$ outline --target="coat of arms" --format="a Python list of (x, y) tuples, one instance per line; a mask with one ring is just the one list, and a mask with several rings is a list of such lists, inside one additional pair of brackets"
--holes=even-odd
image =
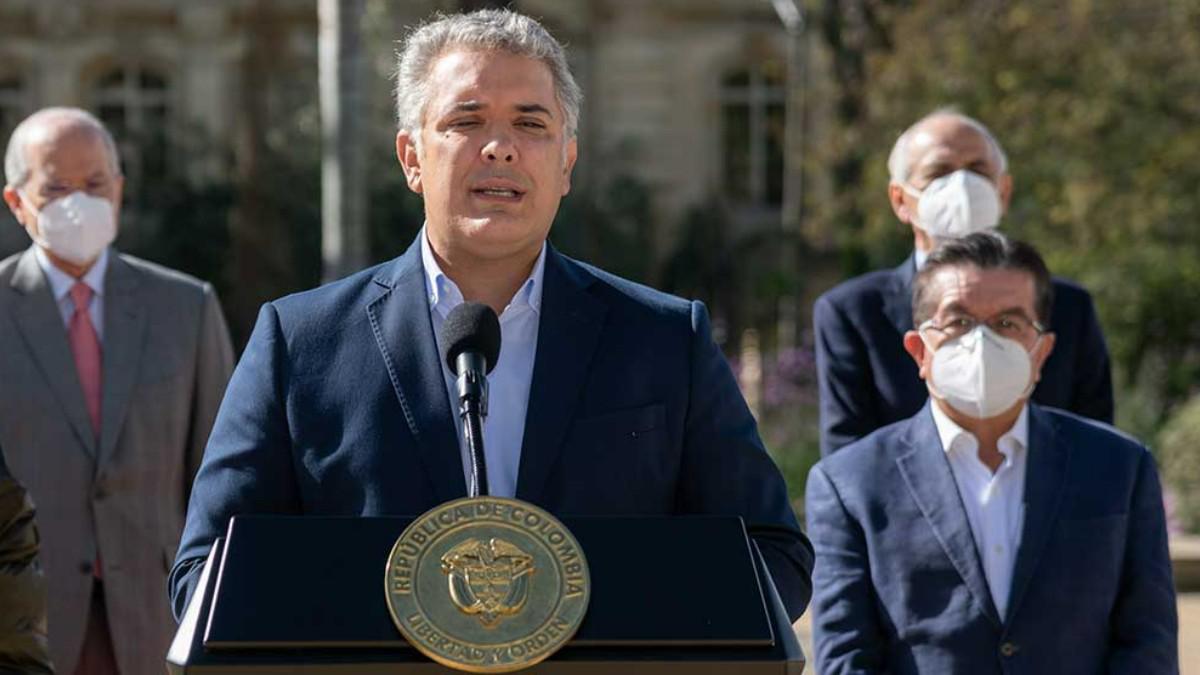
[(525, 605), (529, 589), (529, 578), (535, 571), (532, 557), (513, 544), (498, 538), (483, 540), (470, 538), (453, 547), (441, 557), (442, 571), (447, 575), (450, 595), (456, 607), (466, 614), (476, 615), (486, 628), (494, 628), (502, 617), (517, 614)]

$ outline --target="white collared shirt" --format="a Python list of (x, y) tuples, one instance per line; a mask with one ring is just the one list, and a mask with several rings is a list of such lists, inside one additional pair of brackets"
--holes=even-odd
[[(488, 414), (483, 423), (483, 436), (489, 493), (496, 496), (515, 497), (531, 382), (536, 353), (546, 251), (545, 242), (527, 281), (523, 283), (499, 317), (501, 330), (501, 350), (495, 367), (488, 377)], [(434, 256), (426, 236), (421, 232), (421, 249), (429, 304), (439, 354), (443, 353), (442, 326), (448, 313), (464, 301), (461, 291), (452, 280), (443, 273)], [(470, 484), (471, 472), (470, 451), (466, 444), (458, 416), (459, 409), (455, 377), (446, 364), (441, 363), (458, 435), (466, 482)]]
[(1006, 615), (1016, 557), (1022, 536), (1024, 508), (1023, 498), (1028, 450), (1028, 406), (1024, 405), (1012, 428), (998, 439), (998, 450), (1005, 457), (995, 474), (978, 458), (978, 442), (974, 435), (960, 427), (942, 411), (936, 401), (930, 401), (935, 424), (964, 505), (992, 598), (1002, 620)]
[[(65, 327), (69, 327), (70, 320), (75, 311), (75, 304), (69, 293), (77, 279), (54, 265), (36, 243), (33, 247), (35, 257), (47, 280), (63, 320)], [(80, 280), (89, 286), (93, 293), (88, 307), (89, 316), (96, 331), (98, 339), (103, 343), (104, 335), (103, 314), (104, 292), (104, 282), (108, 261), (109, 251), (106, 247), (96, 261)]]

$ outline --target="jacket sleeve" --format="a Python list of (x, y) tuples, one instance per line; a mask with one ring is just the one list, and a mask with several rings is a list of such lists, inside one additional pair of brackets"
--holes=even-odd
[(300, 513), (299, 493), (292, 461), (291, 444), (286, 408), (287, 351), (277, 313), (271, 304), (266, 304), (262, 310), (242, 358), (234, 372), (216, 418), (191, 494), (181, 544), (168, 581), (173, 611), (177, 620), (181, 617), (194, 590), (200, 571), (213, 542), (226, 531), (230, 518), (238, 513), (291, 514)]
[(1102, 330), (1090, 294), (1084, 291), (1080, 300), (1081, 311), (1072, 396), (1071, 411), (1081, 415), (1112, 425), (1114, 418), (1114, 400), (1110, 357)]
[(848, 512), (835, 486), (818, 463), (809, 474), (806, 491), (806, 512), (808, 533), (812, 540), (816, 558), (813, 580), (814, 590), (812, 610), (815, 670), (823, 675), (847, 675), (885, 672), (886, 640), (878, 621), (867, 548), (862, 527)]
[(819, 398), (820, 451), (823, 457), (867, 435), (882, 425), (872, 397), (874, 389), (864, 343), (845, 315), (825, 295), (814, 304), (813, 323)]
[(0, 609), (0, 672), (39, 673), (52, 673), (47, 641), (46, 584), (38, 562), (39, 538), (34, 522), (34, 508), (26, 493), (8, 474), (7, 469), (0, 457)]
[(1111, 618), (1110, 647), (1107, 672), (1111, 674), (1157, 673), (1170, 674), (1179, 672), (1178, 651), (1178, 619), (1160, 483), (1152, 456), (1146, 450), (1141, 458), (1131, 504), (1121, 581)]
[(746, 404), (727, 361), (711, 337), (707, 313), (702, 303), (692, 302), (691, 371), (689, 375), (689, 402), (685, 420), (683, 457), (677, 499), (677, 510), (682, 513), (742, 515), (749, 534), (757, 543), (790, 618), (794, 621), (803, 614), (811, 595), (812, 549), (800, 528), (788, 498), (784, 479), (763, 445), (755, 421)]

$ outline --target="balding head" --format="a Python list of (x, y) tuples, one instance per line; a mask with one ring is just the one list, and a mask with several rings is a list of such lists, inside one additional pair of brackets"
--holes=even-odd
[[(888, 159), (889, 176), (888, 195), (894, 213), (900, 222), (911, 226), (914, 236), (914, 246), (918, 251), (929, 252), (935, 246), (934, 236), (948, 236), (951, 231), (966, 232), (977, 228), (969, 222), (961, 222), (952, 227), (945, 223), (938, 225), (938, 216), (927, 214), (933, 229), (927, 230), (919, 224), (921, 194), (936, 179), (962, 171), (982, 177), (994, 187), (1000, 213), (978, 214), (983, 227), (994, 227), (996, 217), (1004, 213), (1011, 197), (1012, 181), (1007, 168), (1007, 159), (1002, 148), (988, 129), (975, 119), (952, 110), (944, 109), (927, 115), (908, 128), (897, 140)], [(958, 220), (975, 218), (957, 206), (953, 207), (935, 202), (930, 207), (933, 213), (952, 216)]]
[[(96, 118), (83, 110), (71, 108), (52, 108), (42, 110), (23, 121), (12, 134), (5, 157), (6, 184), (2, 196), (16, 219), (55, 265), (78, 279), (90, 268), (99, 253), (90, 245), (99, 240), (104, 246), (111, 242), (118, 220), (124, 185), (112, 137)], [(63, 215), (50, 215), (47, 226), (42, 221), (48, 206), (79, 193), (107, 201), (112, 213), (111, 220), (104, 216), (101, 221), (93, 219), (85, 226), (92, 239), (85, 238), (83, 230), (62, 227)]]
[[(898, 185), (925, 178), (925, 182), (948, 171), (926, 176), (918, 176), (923, 170), (926, 174), (951, 163), (957, 168), (968, 168), (997, 182), (999, 177), (1007, 174), (1007, 158), (1001, 146), (989, 129), (977, 120), (956, 111), (944, 109), (933, 112), (914, 123), (897, 139), (889, 156), (888, 165), (891, 182)], [(920, 188), (924, 185), (913, 185)]]
[(8, 187), (21, 188), (29, 178), (31, 170), (30, 147), (36, 145), (53, 144), (64, 138), (80, 135), (94, 135), (102, 142), (114, 176), (120, 176), (119, 157), (114, 139), (100, 120), (85, 110), (69, 107), (54, 107), (43, 109), (31, 115), (20, 123), (12, 133), (5, 154), (5, 176)]

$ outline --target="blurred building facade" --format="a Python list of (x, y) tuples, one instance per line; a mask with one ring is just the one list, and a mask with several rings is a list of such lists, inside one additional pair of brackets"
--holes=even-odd
[[(78, 105), (92, 110), (110, 125), (118, 139), (127, 176), (126, 209), (138, 214), (141, 189), (168, 174), (195, 178), (229, 174), (235, 182), (252, 179), (255, 147), (318, 137), (316, 67), (318, 21), (316, 0), (0, 0), (0, 132), (6, 140), (14, 124), (30, 111), (49, 105)], [(784, 185), (785, 92), (788, 37), (769, 0), (519, 0), (514, 8), (538, 17), (566, 44), (585, 95), (577, 185), (602, 184), (617, 175), (633, 176), (648, 188), (657, 221), (674, 223), (685, 210), (718, 195), (750, 226), (777, 223)], [(378, 77), (366, 77), (375, 104), (361, 115), (385, 157), (391, 145), (390, 83), (387, 77), (396, 38), (409, 26), (434, 13), (503, 3), (425, 0), (398, 2), (367, 0), (363, 43)], [(10, 252), (28, 244), (9, 218), (0, 228), (0, 252)], [(656, 233), (653, 245), (660, 260), (671, 245), (671, 232)]]

